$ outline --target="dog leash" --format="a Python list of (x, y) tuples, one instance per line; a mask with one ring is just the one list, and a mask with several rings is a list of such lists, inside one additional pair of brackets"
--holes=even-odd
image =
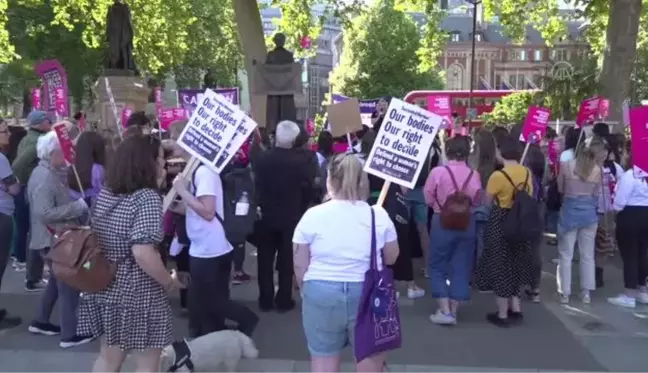
[(175, 372), (185, 365), (190, 372), (194, 372), (194, 365), (191, 359), (191, 350), (186, 339), (185, 340), (171, 343), (175, 353), (175, 359), (174, 363), (168, 370), (168, 372)]

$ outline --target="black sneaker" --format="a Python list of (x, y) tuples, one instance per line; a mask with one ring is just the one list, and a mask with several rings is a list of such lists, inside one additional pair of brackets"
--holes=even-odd
[(509, 319), (511, 323), (520, 323), (523, 321), (524, 317), (523, 313), (521, 312), (515, 312), (511, 310), (509, 310), (508, 313), (508, 319)]
[(94, 336), (80, 336), (78, 335), (71, 338), (66, 339), (62, 339), (59, 344), (60, 347), (66, 349), (64, 348), (69, 348), (85, 344), (90, 342), (94, 340)]
[(37, 282), (27, 281), (25, 283), (25, 291), (30, 292), (35, 292), (44, 290), (47, 285), (47, 281), (42, 280)]
[(510, 322), (508, 318), (500, 318), (498, 313), (496, 312), (492, 312), (494, 313), (488, 313), (486, 317), (489, 322), (499, 327), (503, 328), (507, 328), (510, 326)]
[(29, 333), (38, 334), (49, 336), (52, 336), (60, 334), (61, 330), (59, 326), (54, 325), (50, 323), (45, 323), (33, 322), (28, 328)]

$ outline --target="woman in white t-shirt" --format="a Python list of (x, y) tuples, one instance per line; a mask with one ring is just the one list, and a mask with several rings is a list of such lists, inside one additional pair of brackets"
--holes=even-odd
[[(370, 265), (371, 233), (371, 206), (365, 202), (369, 196), (369, 183), (367, 174), (363, 172), (361, 162), (353, 155), (342, 154), (334, 157), (329, 161), (327, 185), (332, 200), (307, 210), (297, 226), (293, 236), (295, 274), (302, 293), (303, 325), (311, 358), (311, 372), (331, 372), (340, 371), (340, 354), (349, 341), (353, 343), (353, 335), (365, 274)], [(381, 207), (373, 207), (375, 212), (376, 246), (384, 255), (384, 264), (394, 264), (399, 252), (395, 227), (386, 211)], [(381, 371), (384, 363), (384, 353), (357, 362), (357, 371), (374, 372)], [(378, 260), (379, 267), (384, 266), (379, 255)]]

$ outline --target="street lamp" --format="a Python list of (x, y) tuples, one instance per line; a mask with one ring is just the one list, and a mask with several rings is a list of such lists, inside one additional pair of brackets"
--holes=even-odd
[(483, 1), (481, 0), (464, 0), (473, 5), (473, 12), (472, 35), (471, 58), (470, 85), (469, 90), (468, 107), (466, 112), (469, 119), (469, 126), (468, 130), (470, 130), (472, 126), (472, 116), (473, 96), (475, 73), (475, 54), (476, 38), (477, 16), (477, 9), (478, 5)]

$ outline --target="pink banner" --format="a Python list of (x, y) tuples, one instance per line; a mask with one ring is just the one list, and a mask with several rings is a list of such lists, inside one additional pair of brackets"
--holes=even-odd
[(127, 128), (127, 124), (129, 119), (133, 112), (133, 110), (129, 105), (125, 106), (122, 112), (121, 121), (123, 128)]
[(631, 146), (633, 169), (635, 177), (640, 178), (648, 177), (648, 106), (642, 106), (629, 109), (632, 148)]
[(520, 141), (535, 143), (539, 143), (544, 136), (546, 132), (551, 113), (551, 110), (542, 107), (530, 106), (528, 110), (522, 129), (520, 136)]
[(429, 111), (444, 118), (444, 122), (441, 126), (441, 128), (451, 129), (452, 127), (453, 121), (450, 96), (446, 95), (431, 95), (427, 97), (428, 103), (428, 111)]
[(609, 116), (609, 107), (610, 103), (608, 99), (602, 98), (600, 98), (599, 105), (599, 119), (604, 120)]
[[(41, 78), (43, 85), (42, 84), (43, 93), (41, 99), (41, 110), (52, 112), (56, 112), (56, 103), (55, 96), (57, 88), (62, 88), (64, 92), (64, 97), (69, 97), (67, 79), (67, 74), (61, 63), (57, 60), (47, 60), (35, 65), (35, 73)], [(59, 115), (69, 116), (66, 106), (66, 111)]]
[(187, 118), (186, 110), (182, 108), (166, 108), (160, 110), (158, 119), (159, 119), (160, 128), (165, 131), (167, 131), (169, 127), (174, 121), (181, 120), (186, 120)]
[(67, 97), (65, 93), (64, 89), (59, 87), (55, 89), (55, 111), (57, 116), (64, 117), (68, 116), (68, 108)]
[(41, 91), (40, 87), (36, 88), (32, 88), (31, 92), (32, 106), (32, 111), (36, 111), (41, 109)]
[(581, 127), (593, 124), (593, 120), (594, 121), (599, 118), (600, 112), (600, 105), (601, 97), (595, 97), (593, 98), (587, 99), (581, 102), (576, 120), (576, 126)]

